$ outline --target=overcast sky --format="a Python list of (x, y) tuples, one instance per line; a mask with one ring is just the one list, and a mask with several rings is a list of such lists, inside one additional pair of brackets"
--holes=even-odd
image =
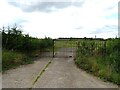
[(62, 0), (64, 1), (60, 0), (0, 0), (0, 27), (5, 26), (12, 25), (15, 23), (19, 26), (21, 26), (24, 33), (29, 33), (30, 36), (39, 37), (37, 38), (45, 37), (45, 36), (54, 38), (63, 37), (95, 37), (96, 34), (97, 38), (113, 38), (117, 36), (118, 36), (118, 1), (120, 0)]

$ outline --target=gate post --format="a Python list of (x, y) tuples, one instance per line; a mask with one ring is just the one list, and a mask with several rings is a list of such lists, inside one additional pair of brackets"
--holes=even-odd
[(54, 57), (54, 38), (53, 40), (53, 59)]

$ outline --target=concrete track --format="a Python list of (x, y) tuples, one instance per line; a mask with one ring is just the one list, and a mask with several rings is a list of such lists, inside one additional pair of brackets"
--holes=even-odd
[[(30, 88), (32, 86), (32, 87), (33, 88), (117, 88), (117, 85), (111, 84), (113, 83), (104, 82), (96, 77), (93, 76), (78, 68), (76, 66), (73, 59), (74, 59), (74, 51), (76, 50), (71, 51), (71, 49), (67, 49), (66, 48), (67, 52), (60, 49), (60, 51), (58, 52), (56, 52), (56, 54), (55, 58), (41, 58), (36, 61), (35, 62), (35, 63), (28, 65), (24, 65), (20, 67), (15, 69), (9, 70), (5, 73), (2, 76), (2, 84), (3, 88)], [(48, 60), (52, 60), (51, 64), (47, 67), (44, 73), (39, 77), (37, 81), (33, 86), (32, 85), (33, 80), (35, 79), (38, 74), (38, 73), (42, 71), (44, 66), (50, 61)], [(58, 57), (60, 56), (61, 58)]]

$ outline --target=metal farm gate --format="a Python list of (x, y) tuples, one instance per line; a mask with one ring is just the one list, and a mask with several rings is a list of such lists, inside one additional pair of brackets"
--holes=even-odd
[(68, 38), (61, 38), (59, 39), (53, 39), (53, 47), (51, 47), (46, 50), (40, 52), (40, 54), (41, 52), (40, 57), (44, 57), (57, 58), (68, 58), (73, 57), (74, 59), (75, 54), (76, 54), (76, 50), (79, 49), (79, 52), (78, 51), (77, 53), (83, 53), (93, 55), (93, 52), (98, 51), (94, 54), (99, 53), (105, 54), (106, 52), (106, 41), (104, 40), (98, 40), (94, 39), (92, 40), (88, 38), (89, 39), (82, 39), (80, 38), (76, 39), (72, 38), (74, 39)]
[(77, 46), (76, 42), (77, 43), (75, 40), (67, 39), (54, 39), (53, 42), (54, 42), (53, 51), (53, 57), (56, 58), (67, 58), (74, 57), (76, 49), (76, 44)]
[(77, 45), (77, 40), (72, 39), (68, 38), (66, 39), (53, 39), (53, 47), (48, 48), (48, 49), (41, 51), (40, 52), (40, 57), (56, 58), (67, 58), (74, 57)]

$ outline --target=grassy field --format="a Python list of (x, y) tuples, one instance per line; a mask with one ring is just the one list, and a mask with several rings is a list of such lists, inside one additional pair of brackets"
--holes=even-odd
[(54, 41), (54, 47), (55, 51), (59, 50), (61, 48), (76, 48), (77, 46), (77, 41), (72, 41), (74, 40), (71, 41), (67, 40), (69, 41), (65, 40), (59, 40), (57, 41), (58, 40)]

